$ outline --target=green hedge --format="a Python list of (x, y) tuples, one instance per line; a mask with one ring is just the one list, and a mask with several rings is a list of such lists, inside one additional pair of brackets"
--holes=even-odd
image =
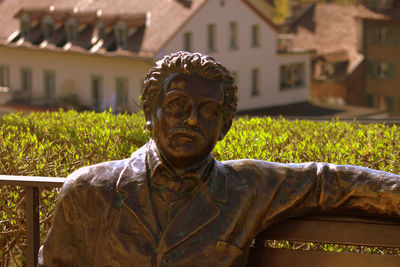
[[(90, 112), (80, 113), (73, 111), (46, 113), (33, 113), (27, 116), (15, 114), (0, 117), (0, 174), (42, 176), (58, 176), (63, 177), (79, 167), (104, 161), (125, 158), (147, 141), (149, 137), (142, 114), (125, 115), (115, 115), (109, 112), (99, 113)], [(278, 119), (264, 118), (247, 118), (243, 117), (234, 122), (232, 128), (224, 140), (218, 143), (213, 153), (218, 160), (245, 158), (253, 158), (281, 162), (297, 162), (320, 161), (342, 164), (354, 164), (399, 173), (400, 133), (397, 126), (387, 126), (380, 124), (362, 125), (356, 122), (346, 123), (335, 120), (327, 122), (297, 121), (289, 121), (283, 118)]]
[(400, 134), (399, 127), (395, 125), (389, 126), (382, 124), (375, 124), (363, 125), (356, 122), (349, 123), (336, 120), (321, 122), (305, 121), (301, 120), (289, 121), (283, 118), (277, 119), (265, 118), (242, 118), (235, 122), (227, 137), (216, 146), (214, 153), (220, 160), (244, 158), (252, 158), (278, 162), (308, 162), (313, 161), (357, 165), (400, 174)]
[(148, 138), (148, 134), (145, 130), (143, 116), (133, 115), (114, 115), (109, 112), (99, 114), (93, 112), (79, 113), (75, 111), (61, 111), (49, 113), (32, 113), (26, 117), (21, 114), (11, 114), (0, 118), (0, 137), (3, 144), (0, 148), (0, 173), (12, 175), (55, 176), (64, 177), (79, 167), (108, 160), (128, 157), (130, 153), (145, 143)]
[[(145, 127), (143, 114), (133, 114), (115, 115), (110, 112), (98, 113), (89, 112), (81, 113), (74, 111), (60, 111), (50, 113), (33, 113), (27, 116), (20, 114), (13, 114), (0, 117), (0, 174), (35, 176), (53, 176), (64, 177), (80, 167), (109, 160), (126, 158), (149, 139), (149, 134)], [(353, 164), (387, 171), (400, 174), (400, 144), (400, 133), (397, 126), (386, 126), (382, 124), (361, 125), (355, 122), (346, 123), (335, 120), (329, 122), (289, 121), (282, 118), (276, 120), (268, 118), (241, 118), (234, 122), (231, 130), (223, 141), (218, 143), (213, 153), (218, 160), (250, 158), (281, 162), (300, 162), (319, 161), (343, 164)], [(1, 227), (0, 256), (3, 262), (11, 261), (11, 263), (24, 261), (24, 194), (22, 188), (4, 186), (0, 188), (0, 215)], [(40, 211), (42, 234), (47, 233), (58, 190), (42, 190)]]

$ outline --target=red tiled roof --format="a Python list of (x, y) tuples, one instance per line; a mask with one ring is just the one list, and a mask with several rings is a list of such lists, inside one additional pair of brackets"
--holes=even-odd
[(248, 6), (251, 10), (260, 17), (276, 31), (278, 31), (278, 29), (277, 25), (273, 23), (270, 19), (266, 17), (254, 6), (250, 2), (246, 0), (242, 0), (242, 2)]
[[(4, 0), (0, 2), (0, 31), (0, 42), (4, 44), (8, 37), (19, 30), (19, 20), (15, 16), (21, 8), (32, 11), (32, 10), (47, 9), (53, 5), (55, 9), (54, 12), (61, 10), (77, 10), (79, 15), (80, 13), (89, 14), (96, 14), (97, 10), (101, 10), (102, 17), (106, 18), (112, 16), (118, 15), (127, 18), (135, 14), (142, 14), (146, 15), (146, 26), (138, 43), (138, 39), (132, 41), (134, 45), (141, 49), (136, 52), (123, 51), (123, 55), (132, 55), (141, 57), (154, 57), (170, 38), (175, 34), (178, 29), (196, 13), (207, 0), (139, 0), (115, 0), (111, 1), (107, 0), (97, 0), (95, 1), (87, 0)], [(46, 49), (58, 49), (53, 46), (49, 45)], [(118, 50), (111, 53), (118, 54)]]

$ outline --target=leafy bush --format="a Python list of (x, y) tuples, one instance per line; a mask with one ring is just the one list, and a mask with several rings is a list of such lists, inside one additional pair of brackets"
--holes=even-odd
[[(145, 143), (148, 139), (143, 116), (139, 115), (114, 115), (109, 112), (100, 114), (92, 112), (80, 113), (73, 111), (65, 112), (61, 110), (59, 112), (45, 113), (32, 113), (26, 117), (21, 114), (13, 114), (0, 117), (0, 175), (48, 176), (64, 177), (80, 167), (109, 160), (129, 157), (130, 153), (134, 151)], [(23, 188), (4, 186), (0, 186), (0, 258), (3, 263), (10, 261), (19, 263), (24, 261), (25, 226), (24, 197)], [(49, 227), (51, 216), (53, 212), (58, 188), (48, 190), (41, 190), (40, 210), (41, 232), (43, 238)]]
[(0, 118), (0, 136), (2, 143), (0, 150), (0, 173), (12, 175), (49, 176), (64, 177), (79, 167), (108, 160), (128, 157), (130, 153), (145, 143), (148, 138), (148, 134), (145, 130), (143, 115), (114, 115), (109, 112), (99, 114), (92, 112), (79, 113), (75, 111), (66, 112), (62, 111), (57, 112), (39, 113), (31, 113), (28, 117), (21, 114), (11, 114)]
[(348, 123), (337, 120), (322, 122), (305, 121), (301, 120), (289, 121), (283, 118), (277, 119), (265, 118), (242, 118), (235, 122), (225, 139), (218, 143), (213, 153), (220, 160), (247, 158), (252, 158), (277, 162), (288, 162), (293, 163), (318, 161), (338, 164), (357, 165), (400, 174), (400, 134), (399, 127), (395, 125), (389, 126), (382, 124), (375, 124), (363, 125), (356, 122)]
[[(149, 134), (145, 127), (143, 114), (132, 114), (115, 115), (110, 112), (99, 113), (89, 112), (79, 113), (75, 111), (60, 111), (50, 113), (33, 113), (27, 116), (15, 114), (0, 117), (0, 174), (8, 175), (43, 176), (65, 177), (70, 173), (80, 167), (105, 161), (126, 158), (148, 140)], [(320, 161), (341, 164), (353, 164), (387, 171), (400, 174), (400, 143), (400, 132), (397, 126), (388, 126), (381, 124), (361, 125), (356, 122), (346, 123), (335, 120), (329, 122), (289, 121), (282, 118), (276, 119), (266, 118), (241, 118), (234, 122), (231, 130), (223, 141), (219, 142), (213, 152), (217, 160), (252, 158), (280, 162), (299, 162)], [(25, 226), (23, 188), (0, 186), (0, 249), (0, 257), (3, 262), (24, 262), (24, 238)], [(41, 190), (41, 201), (40, 214), (42, 239), (47, 231), (54, 207), (58, 189)]]

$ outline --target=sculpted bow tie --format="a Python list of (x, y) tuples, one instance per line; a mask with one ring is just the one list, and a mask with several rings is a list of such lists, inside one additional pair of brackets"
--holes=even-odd
[(202, 182), (202, 178), (198, 174), (194, 173), (185, 173), (179, 176), (177, 176), (170, 171), (166, 168), (162, 166), (158, 167), (151, 180), (151, 187), (161, 196), (164, 201), (175, 201), (186, 197), (190, 197), (200, 186)]

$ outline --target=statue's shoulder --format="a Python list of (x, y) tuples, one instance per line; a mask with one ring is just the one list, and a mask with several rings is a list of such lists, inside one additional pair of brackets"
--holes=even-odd
[(140, 162), (140, 163), (144, 162), (145, 153), (142, 148), (132, 154), (130, 158), (119, 160), (104, 162), (97, 164), (83, 167), (75, 171), (69, 175), (65, 182), (63, 186), (63, 192), (66, 193), (71, 190), (79, 188), (79, 190), (92, 189), (106, 190), (110, 191), (114, 191), (116, 187), (116, 184), (122, 172), (133, 165), (133, 163)]
[(233, 160), (223, 161), (222, 164), (240, 174), (244, 174), (244, 175), (262, 173), (269, 170), (277, 170), (285, 167), (286, 165), (284, 164), (266, 161), (261, 160), (249, 159), (240, 159), (236, 160)]
[(263, 188), (267, 185), (275, 184), (286, 177), (290, 171), (293, 171), (295, 166), (288, 164), (279, 163), (260, 160), (250, 159), (241, 159), (239, 160), (235, 160), (223, 161), (222, 163), (225, 167), (227, 174), (228, 180), (240, 180), (249, 187), (259, 188)]
[(63, 186), (63, 192), (66, 193), (71, 190), (79, 188), (80, 190), (84, 190), (86, 188), (99, 188), (110, 189), (115, 188), (115, 184), (119, 176), (119, 175), (131, 159), (125, 159), (121, 160), (111, 161), (83, 167), (75, 171), (68, 176)]

